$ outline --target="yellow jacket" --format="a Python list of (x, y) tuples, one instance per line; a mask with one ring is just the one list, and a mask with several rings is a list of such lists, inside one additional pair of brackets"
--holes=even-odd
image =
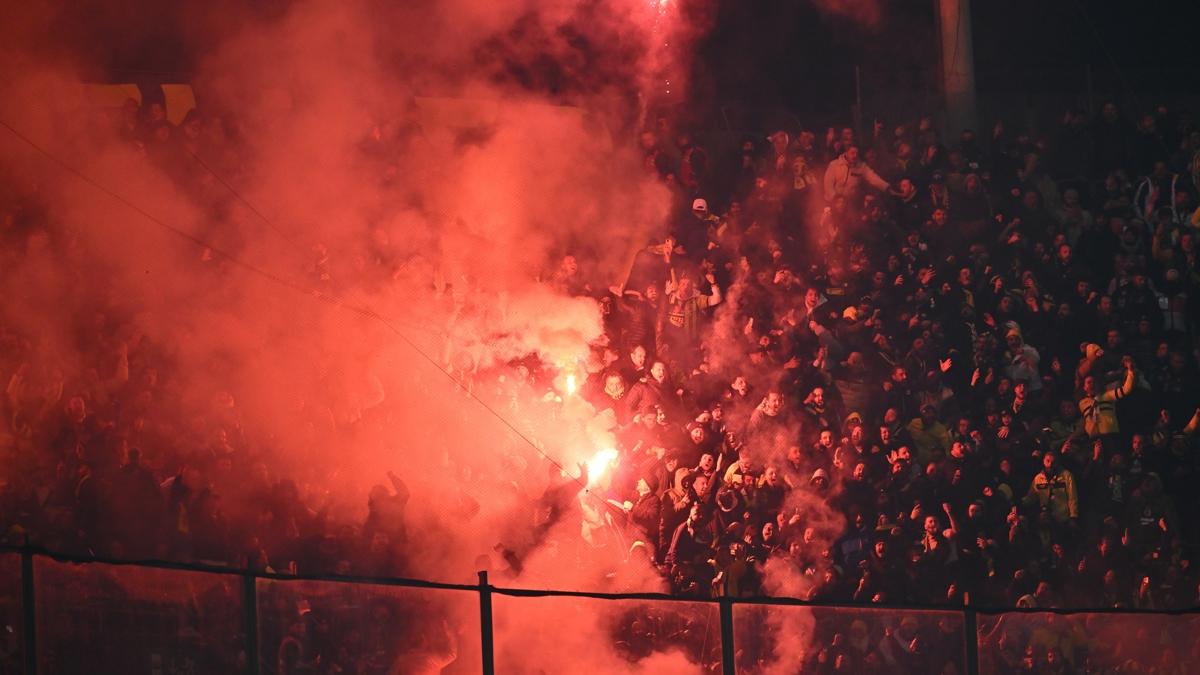
[(1044, 471), (1038, 473), (1032, 481), (1029, 492), (1025, 498), (1025, 504), (1037, 504), (1044, 509), (1048, 509), (1055, 520), (1061, 522), (1076, 518), (1078, 514), (1078, 501), (1075, 483), (1072, 473), (1065, 469), (1059, 469), (1053, 476), (1049, 475)]

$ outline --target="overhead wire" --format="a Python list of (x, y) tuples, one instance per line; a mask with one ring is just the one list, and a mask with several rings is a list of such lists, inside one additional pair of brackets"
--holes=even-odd
[[(1113, 54), (1096, 24), (1093, 20), (1083, 0), (1073, 0), (1075, 4), (1097, 43), (1103, 52), (1121, 85), (1128, 94), (1133, 103), (1138, 110), (1145, 110), (1137, 93)], [(1171, 151), (1166, 145), (1162, 137), (1156, 136), (1157, 143), (1162, 150), (1169, 155)]]
[(267, 217), (247, 199), (228, 181), (217, 172), (196, 153), (187, 148), (188, 155), (252, 213), (283, 239), (295, 248), (300, 248), (294, 237), (286, 233)]
[[(186, 241), (209, 251), (213, 254), (249, 272), (290, 290), (319, 300), (380, 323), (398, 337), (409, 347), (464, 392), (475, 402), (542, 457), (558, 468), (563, 474), (578, 483), (589, 494), (591, 489), (581, 477), (572, 476), (560, 462), (549, 455), (515, 425), (491, 406), (422, 349), (390, 320), (371, 308), (350, 303), (319, 289), (309, 288), (247, 261), (183, 229), (164, 221), (114, 190), (106, 186), (34, 141), (1, 118), (0, 125), (25, 144), (71, 175), (133, 211), (152, 223)], [(268, 220), (235, 190), (230, 191), (262, 219)]]

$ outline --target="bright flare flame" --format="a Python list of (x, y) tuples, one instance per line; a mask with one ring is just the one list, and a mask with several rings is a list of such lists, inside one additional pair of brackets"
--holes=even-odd
[(618, 457), (618, 450), (611, 448), (600, 449), (587, 463), (588, 469), (588, 480), (589, 484), (593, 484), (609, 470)]
[(577, 384), (576, 377), (574, 373), (569, 373), (566, 377), (566, 390), (568, 395), (575, 395), (577, 388)]

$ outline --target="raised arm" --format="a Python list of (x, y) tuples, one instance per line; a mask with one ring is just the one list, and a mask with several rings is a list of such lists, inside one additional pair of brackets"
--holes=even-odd
[(1127, 355), (1123, 360), (1123, 364), (1125, 367), (1125, 375), (1124, 380), (1118, 392), (1119, 396), (1117, 396), (1122, 398), (1129, 395), (1133, 389), (1136, 377), (1133, 365), (1133, 358)]
[(711, 273), (705, 274), (705, 279), (709, 282), (711, 289), (711, 293), (708, 297), (707, 305), (710, 307), (720, 304), (723, 298), (720, 288), (716, 282), (715, 276)]

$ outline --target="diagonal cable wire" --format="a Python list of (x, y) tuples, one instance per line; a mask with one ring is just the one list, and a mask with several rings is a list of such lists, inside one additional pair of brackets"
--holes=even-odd
[[(1087, 8), (1084, 0), (1073, 0), (1076, 6), (1096, 41), (1100, 46), (1111, 66), (1121, 85), (1127, 92), (1135, 107), (1140, 111), (1146, 110), (1136, 91), (1122, 69), (1113, 53), (1109, 48), (1102, 34)], [(1156, 137), (1157, 144), (1168, 157), (1171, 153), (1171, 149), (1167, 147), (1162, 137)]]
[(545, 459), (550, 462), (590, 494), (590, 489), (580, 477), (571, 476), (560, 462), (551, 457), (504, 416), (475, 394), (460, 380), (442, 366), (388, 319), (371, 308), (352, 304), (318, 289), (309, 288), (241, 259), (232, 253), (210, 244), (199, 237), (160, 219), (120, 194), (109, 188), (32, 140), (1, 118), (0, 125), (24, 143), (68, 173), (137, 213), (152, 223), (193, 244), (209, 250), (214, 254), (245, 270), (298, 293), (317, 299), (367, 318), (377, 321), (399, 337), (403, 342), (468, 395), (474, 401)]
[(234, 186), (217, 172), (196, 153), (186, 148), (188, 155), (252, 213), (262, 221), (279, 236), (297, 249), (301, 248), (295, 238), (285, 232), (266, 216), (237, 190)]
[(1141, 102), (1130, 82), (1104, 39), (1102, 34), (1093, 19), (1085, 4), (1082, 0), (1074, 0), (1074, 3), (1096, 42), (1100, 47), (1121, 84), (1128, 93), (1137, 108), (1142, 109)]

